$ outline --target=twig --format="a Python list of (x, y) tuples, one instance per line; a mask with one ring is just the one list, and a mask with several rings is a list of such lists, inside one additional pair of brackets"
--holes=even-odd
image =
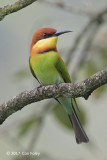
[(29, 145), (27, 149), (28, 152), (33, 151), (33, 149), (35, 145), (37, 140), (38, 140), (38, 138), (40, 135), (42, 128), (43, 128), (44, 120), (47, 114), (50, 109), (51, 107), (52, 109), (52, 103), (50, 100), (47, 105), (47, 102), (46, 104), (41, 112), (41, 114), (37, 123), (39, 124), (36, 124), (35, 122), (35, 126), (32, 128), (34, 128), (34, 132), (31, 138)]
[[(33, 152), (33, 150), (35, 146), (39, 136), (40, 136), (41, 131), (43, 128), (45, 118), (47, 114), (50, 109), (51, 107), (52, 109), (52, 104), (50, 100), (49, 103), (45, 105), (42, 111), (38, 121), (37, 124), (36, 122), (34, 127), (33, 125), (33, 134), (30, 141), (27, 149), (26, 152)], [(22, 155), (20, 158), (20, 160), (23, 160), (21, 159), (26, 160), (30, 160), (30, 156), (29, 155), (25, 155), (27, 156), (24, 156), (24, 159)]]
[(93, 22), (94, 21), (90, 20), (81, 32), (77, 37), (74, 42), (74, 44), (72, 48), (70, 49), (66, 60), (66, 64), (70, 64), (69, 63), (71, 59), (70, 56), (71, 58), (71, 56), (75, 51), (78, 47), (79, 43), (80, 43), (87, 32), (90, 28), (93, 23)]
[(29, 5), (38, 0), (19, 0), (13, 4), (8, 5), (1, 8), (0, 9), (0, 21), (7, 15), (12, 14), (10, 13), (16, 12), (22, 9), (23, 8), (24, 8)]
[(71, 12), (75, 14), (83, 15), (92, 17), (95, 16), (95, 13), (91, 12), (93, 11), (77, 8), (79, 7), (73, 7), (69, 5), (68, 5), (65, 3), (61, 1), (55, 2), (53, 2), (45, 0), (40, 0), (40, 2), (50, 5), (53, 7), (53, 6), (56, 7), (63, 9), (63, 10)]
[(32, 103), (45, 99), (52, 98), (56, 98), (61, 96), (66, 97), (71, 97), (75, 98), (80, 97), (84, 97), (86, 100), (92, 92), (99, 87), (107, 83), (107, 68), (106, 68), (101, 71), (96, 73), (87, 79), (83, 81), (76, 83), (60, 83), (62, 84), (44, 86), (34, 89), (30, 91), (25, 91), (14, 97), (12, 99), (5, 103), (0, 106), (0, 124), (2, 124), (8, 116), (9, 116), (13, 113), (21, 109), (25, 106)]
[(99, 24), (98, 26), (98, 23), (95, 23), (92, 27), (91, 25), (91, 29), (88, 35), (83, 48), (80, 52), (81, 53), (77, 56), (76, 57), (74, 65), (72, 67), (71, 77), (72, 77), (74, 81), (75, 79), (75, 74), (80, 65), (82, 64), (88, 55), (88, 53), (92, 45), (96, 34), (101, 26), (103, 22), (102, 20)]
[(94, 24), (95, 26), (97, 22), (97, 25), (101, 24), (103, 21), (103, 15), (104, 17), (106, 13), (107, 15), (107, 8), (106, 8), (104, 9), (98, 13), (93, 17), (92, 17), (84, 28), (81, 32), (77, 37), (72, 48), (69, 50), (69, 53), (67, 57), (68, 57), (66, 61), (67, 65), (69, 63), (71, 55), (73, 55), (73, 54), (78, 47), (78, 46), (88, 31), (89, 29), (90, 31), (90, 29)]

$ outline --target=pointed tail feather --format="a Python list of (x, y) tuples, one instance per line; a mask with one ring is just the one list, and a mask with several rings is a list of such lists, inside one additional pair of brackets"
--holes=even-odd
[(73, 109), (73, 111), (72, 115), (68, 115), (74, 129), (76, 140), (77, 143), (79, 144), (83, 142), (85, 143), (89, 142), (89, 140), (84, 130), (81, 125), (76, 113), (74, 109), (75, 108), (71, 108)]

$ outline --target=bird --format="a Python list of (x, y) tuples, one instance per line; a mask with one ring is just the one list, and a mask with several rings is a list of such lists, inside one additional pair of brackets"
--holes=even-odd
[[(57, 30), (53, 28), (41, 28), (35, 32), (32, 39), (30, 47), (30, 52), (29, 63), (30, 69), (33, 75), (41, 85), (49, 85), (61, 83), (71, 83), (71, 79), (66, 66), (64, 63), (64, 62), (60, 56), (57, 49), (57, 45), (58, 37), (63, 34), (70, 32), (73, 32), (70, 30)], [(73, 99), (74, 98), (64, 97), (58, 97), (56, 100), (60, 103), (65, 110), (68, 116), (74, 130), (76, 142), (79, 144), (83, 142), (85, 143), (89, 142), (89, 139), (84, 130), (80, 122), (76, 112), (74, 108)]]

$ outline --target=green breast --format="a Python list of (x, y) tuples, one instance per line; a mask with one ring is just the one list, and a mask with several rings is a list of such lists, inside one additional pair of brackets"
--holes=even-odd
[(42, 54), (37, 54), (30, 58), (30, 64), (34, 73), (40, 82), (45, 85), (57, 83), (55, 82), (63, 82), (63, 80), (60, 75), (56, 69), (56, 67), (55, 66), (58, 59), (57, 52), (53, 51), (48, 51), (50, 52), (46, 52)]

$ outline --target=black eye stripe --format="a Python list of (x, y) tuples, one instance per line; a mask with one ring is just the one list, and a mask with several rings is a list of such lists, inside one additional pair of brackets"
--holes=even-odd
[(47, 38), (55, 36), (55, 33), (50, 34), (44, 33), (43, 32), (42, 36), (44, 39)]
[(48, 38), (48, 34), (44, 33), (43, 32), (43, 37), (46, 38)]
[(45, 34), (44, 32), (43, 36), (47, 36), (46, 32)]
[(49, 34), (43, 33), (43, 38), (48, 38), (52, 36), (52, 34)]

